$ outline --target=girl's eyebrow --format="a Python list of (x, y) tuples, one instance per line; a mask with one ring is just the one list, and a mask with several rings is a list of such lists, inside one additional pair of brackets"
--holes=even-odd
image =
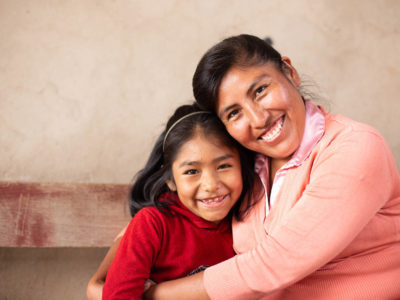
[[(228, 154), (223, 155), (216, 158), (211, 161), (214, 163), (219, 162), (233, 157), (233, 155), (228, 153)], [(177, 167), (181, 168), (187, 166), (192, 166), (200, 163), (197, 161), (184, 161)]]
[(213, 158), (213, 162), (219, 162), (233, 157), (233, 155), (228, 153), (226, 154), (221, 156), (214, 159)]
[(196, 161), (184, 161), (178, 166), (179, 168), (187, 166), (192, 166), (198, 164), (198, 162)]

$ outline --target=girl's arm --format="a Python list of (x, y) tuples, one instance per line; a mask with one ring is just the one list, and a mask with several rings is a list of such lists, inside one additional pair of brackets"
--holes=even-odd
[(155, 258), (160, 249), (161, 241), (163, 234), (161, 220), (153, 207), (147, 207), (140, 210), (131, 220), (121, 241), (112, 263), (108, 269), (107, 276), (103, 289), (103, 299), (141, 299), (145, 286), (145, 282), (150, 276), (150, 272)]
[(102, 300), (102, 291), (104, 284), (107, 272), (114, 258), (119, 245), (123, 235), (123, 231), (121, 235), (120, 233), (116, 239), (115, 239), (113, 244), (108, 251), (105, 257), (98, 268), (95, 273), (91, 278), (88, 283), (86, 294), (88, 300)]

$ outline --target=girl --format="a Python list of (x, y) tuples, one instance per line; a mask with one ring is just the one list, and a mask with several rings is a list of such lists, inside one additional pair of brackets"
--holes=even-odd
[(255, 176), (253, 169), (254, 160), (251, 152), (242, 147), (228, 135), (223, 125), (215, 115), (198, 109), (195, 105), (185, 105), (178, 108), (168, 122), (165, 131), (160, 135), (144, 168), (139, 172), (131, 192), (130, 210), (133, 217), (122, 239), (113, 262), (108, 271), (103, 291), (103, 299), (141, 299), (146, 280), (150, 279), (157, 283), (189, 275), (210, 265), (216, 264), (233, 256), (230, 220), (232, 215), (239, 220), (251, 207), (243, 201), (245, 197), (250, 196)]

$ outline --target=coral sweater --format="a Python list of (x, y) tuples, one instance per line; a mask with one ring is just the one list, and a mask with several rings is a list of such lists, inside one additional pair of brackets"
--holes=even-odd
[(142, 299), (145, 281), (150, 278), (157, 283), (186, 276), (199, 267), (205, 265), (213, 265), (234, 256), (232, 245), (231, 222), (226, 218), (218, 224), (209, 222), (190, 212), (178, 199), (176, 194), (171, 193), (161, 196), (174, 203), (169, 206), (170, 210), (174, 215), (167, 215), (162, 213), (154, 207), (147, 207), (140, 210), (133, 218), (127, 228), (108, 273), (103, 291), (103, 299)]
[(400, 178), (394, 159), (388, 146), (382, 137), (375, 129), (340, 116), (323, 112), (325, 119), (325, 133), (301, 165), (288, 169), (282, 185), (267, 216), (265, 201), (258, 201), (243, 222), (233, 222), (234, 249), (240, 255), (205, 270), (204, 286), (212, 299), (400, 299)]

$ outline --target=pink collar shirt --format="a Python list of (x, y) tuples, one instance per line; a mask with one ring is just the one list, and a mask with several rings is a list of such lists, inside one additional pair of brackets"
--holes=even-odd
[(259, 176), (262, 182), (264, 187), (266, 206), (266, 216), (268, 214), (272, 205), (273, 205), (277, 195), (281, 188), (286, 174), (289, 169), (300, 166), (309, 155), (316, 144), (319, 142), (323, 135), (325, 130), (325, 118), (321, 110), (317, 106), (306, 100), (305, 102), (306, 114), (304, 134), (301, 143), (299, 147), (288, 162), (278, 170), (275, 176), (273, 185), (270, 197), (268, 197), (269, 179), (269, 159), (267, 156), (257, 153), (255, 165), (255, 170)]

